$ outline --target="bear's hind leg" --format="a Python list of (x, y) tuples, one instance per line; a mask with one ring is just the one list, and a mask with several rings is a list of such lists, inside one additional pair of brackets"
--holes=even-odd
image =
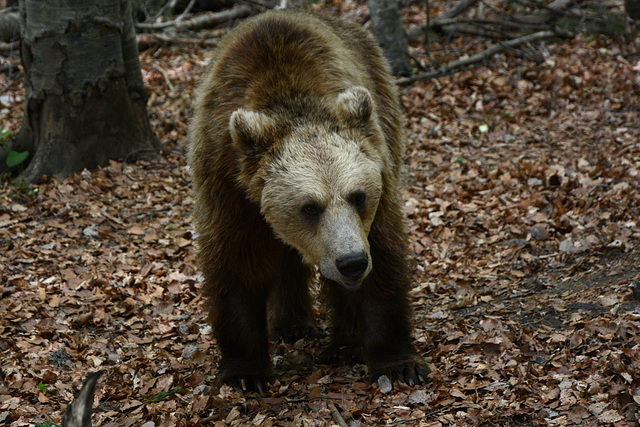
[(313, 318), (312, 303), (309, 288), (309, 281), (312, 274), (311, 268), (304, 264), (300, 255), (293, 247), (285, 246), (282, 251), (281, 274), (280, 281), (271, 289), (268, 302), (268, 314), (271, 339), (275, 341), (282, 340), (289, 343), (293, 343), (300, 339), (314, 337), (317, 332)]

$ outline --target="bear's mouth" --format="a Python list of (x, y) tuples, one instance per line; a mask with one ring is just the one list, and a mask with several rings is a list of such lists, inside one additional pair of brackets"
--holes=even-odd
[(361, 285), (362, 284), (362, 280), (358, 280), (360, 281), (341, 281), (340, 283), (346, 288), (350, 290), (354, 290), (358, 289)]

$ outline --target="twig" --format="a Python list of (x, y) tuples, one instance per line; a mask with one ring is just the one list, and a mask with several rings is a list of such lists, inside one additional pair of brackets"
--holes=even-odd
[(411, 77), (398, 79), (394, 83), (401, 85), (412, 83), (416, 81), (426, 81), (449, 73), (457, 69), (481, 62), (489, 58), (499, 52), (505, 49), (532, 42), (549, 38), (558, 37), (557, 33), (553, 31), (541, 31), (497, 44), (477, 54), (448, 63), (437, 69)]
[(165, 70), (162, 69), (159, 65), (155, 65), (153, 68), (161, 73), (164, 78), (167, 85), (170, 91), (170, 93), (174, 91), (174, 87), (171, 82)]
[(15, 75), (12, 79), (10, 83), (4, 88), (0, 90), (0, 95), (4, 94), (7, 91), (22, 77), (23, 77), (23, 72), (21, 71)]
[(530, 27), (534, 27), (548, 29), (550, 26), (531, 23), (513, 22), (508, 20), (508, 18), (504, 20), (486, 19), (458, 18), (451, 18), (449, 19), (444, 19), (440, 20), (435, 24), (438, 26), (448, 26), (462, 23), (483, 26), (500, 26), (518, 30), (522, 29), (523, 25)]
[(428, 418), (445, 410), (450, 408), (453, 404), (449, 404), (430, 412), (420, 417), (404, 420), (398, 422), (394, 424), (391, 424), (390, 427), (394, 427), (402, 425), (402, 424), (413, 423), (420, 420)]
[(294, 403), (303, 403), (310, 402), (318, 400), (324, 400), (328, 402), (329, 401), (334, 400), (339, 401), (343, 401), (343, 399), (341, 398), (331, 397), (326, 395), (322, 395), (320, 396), (305, 398), (286, 400), (281, 403), (291, 404)]
[(128, 222), (128, 220), (134, 217), (138, 218), (143, 217), (151, 217), (151, 215), (157, 214), (169, 211), (175, 206), (175, 201), (169, 204), (169, 205), (162, 208), (152, 209), (147, 209), (147, 210), (130, 214), (122, 218), (123, 222)]
[(8, 52), (19, 51), (20, 42), (19, 41), (15, 41), (13, 42), (6, 43), (4, 42), (0, 42), (0, 52)]
[(424, 27), (424, 38), (423, 45), (424, 49), (428, 52), (427, 47), (429, 37), (428, 37), (431, 26), (430, 9), (430, 7), (429, 0), (425, 0), (425, 5), (426, 23)]
[(267, 4), (267, 3), (260, 0), (240, 0), (240, 3), (243, 3), (254, 6), (254, 10), (256, 8), (260, 11), (265, 11), (274, 8), (274, 6)]
[(11, 13), (15, 12), (19, 12), (19, 10), (18, 6), (10, 6), (0, 10), (0, 16)]
[[(437, 66), (439, 65), (435, 60), (431, 54), (430, 50), (428, 49), (429, 39), (429, 32), (431, 31), (431, 27), (430, 22), (431, 24), (430, 13), (430, 7), (429, 0), (425, 0), (426, 24), (424, 28), (424, 33), (423, 48), (427, 57), (433, 66)], [(419, 63), (418, 61), (415, 62)]]
[(328, 400), (327, 404), (331, 412), (334, 419), (340, 426), (341, 427), (348, 427), (348, 426), (344, 419), (340, 414), (335, 405), (332, 401)]
[(99, 213), (106, 218), (111, 221), (121, 226), (126, 226), (126, 225), (123, 221), (108, 214), (103, 210), (100, 210)]
[(169, 0), (164, 4), (156, 14), (156, 15), (148, 19), (146, 22), (147, 23), (151, 24), (155, 22), (159, 17), (163, 15), (165, 11), (169, 8), (173, 8), (177, 2), (177, 0)]
[(217, 47), (219, 39), (214, 39), (178, 38), (172, 37), (162, 34), (157, 33), (155, 34), (140, 34), (137, 36), (138, 48), (139, 51), (143, 51), (152, 47), (159, 46), (181, 45), (181, 46), (194, 48), (199, 47), (205, 48), (210, 47)]
[[(417, 39), (422, 34), (427, 35), (426, 31), (430, 28), (437, 26), (440, 26), (440, 21), (454, 18), (468, 9), (480, 0), (463, 0), (458, 2), (452, 7), (441, 14), (430, 22), (428, 20), (427, 25), (422, 25), (412, 28), (407, 31), (407, 36), (410, 41)], [(428, 1), (427, 3), (427, 16), (429, 19)]]
[(176, 22), (182, 21), (184, 18), (190, 11), (195, 4), (195, 1), (197, 0), (190, 0), (190, 2), (182, 13), (177, 17), (175, 19)]
[(544, 5), (537, 3), (532, 3), (533, 6), (542, 8), (531, 13), (512, 16), (511, 19), (516, 22), (524, 22), (541, 24), (549, 21), (554, 17), (566, 15), (569, 16), (576, 16), (575, 14), (569, 11), (563, 10), (570, 5), (575, 0), (553, 0), (549, 5)]
[(20, 71), (20, 66), (17, 64), (8, 64), (6, 65), (0, 66), (0, 73), (5, 73), (10, 74), (15, 71)]
[(523, 3), (528, 4), (534, 7), (545, 10), (553, 14), (560, 15), (564, 15), (573, 16), (574, 14), (561, 9), (566, 7), (575, 1), (573, 0), (557, 0), (548, 5), (545, 5), (539, 2), (533, 1), (528, 1), (524, 0)]
[(479, 1), (480, 0), (463, 0), (458, 2), (452, 7), (438, 16), (432, 21), (436, 24), (438, 20), (441, 20), (455, 17), (462, 13)]

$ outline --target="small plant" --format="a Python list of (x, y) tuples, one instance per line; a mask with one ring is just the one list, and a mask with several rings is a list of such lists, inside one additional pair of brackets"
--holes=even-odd
[(161, 392), (153, 396), (147, 400), (147, 403), (158, 402), (165, 400), (172, 395), (177, 393), (177, 392), (181, 391), (181, 388), (182, 387), (178, 386), (173, 388), (167, 392)]
[(13, 151), (9, 151), (6, 161), (7, 166), (9, 167), (13, 167), (18, 166), (24, 162), (27, 158), (30, 152), (26, 151), (20, 152)]
[[(27, 159), (29, 155), (29, 151), (18, 152), (11, 149), (8, 153), (6, 160), (6, 165), (10, 168), (15, 167), (20, 165)], [(0, 127), (0, 144), (6, 145), (9, 138), (13, 133)]]
[(38, 187), (33, 186), (29, 183), (21, 178), (22, 177), (18, 177), (11, 181), (11, 185), (17, 189), (21, 193), (26, 194), (29, 196), (36, 196), (40, 193)]
[(5, 143), (5, 140), (9, 138), (12, 134), (12, 132), (4, 129), (2, 128), (0, 128), (0, 143)]

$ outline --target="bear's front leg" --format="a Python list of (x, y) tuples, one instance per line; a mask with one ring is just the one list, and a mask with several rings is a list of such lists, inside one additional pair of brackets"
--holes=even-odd
[(368, 366), (371, 380), (375, 381), (382, 375), (386, 375), (392, 382), (396, 380), (412, 385), (425, 381), (430, 371), (426, 363), (416, 350), (412, 342), (411, 310), (408, 299), (410, 285), (408, 263), (406, 253), (406, 236), (403, 230), (403, 221), (399, 201), (395, 199), (387, 199), (375, 220), (369, 235), (370, 251), (373, 269), (360, 287), (354, 292), (346, 293), (354, 312), (357, 323), (365, 361)]
[(327, 299), (328, 306), (330, 307), (331, 321), (331, 340), (327, 348), (321, 353), (320, 358), (321, 363), (338, 365), (341, 362), (351, 365), (358, 363), (364, 363), (362, 348), (359, 335), (358, 326), (350, 299), (348, 296), (351, 292), (347, 291), (342, 285), (323, 278), (321, 278), (323, 293)]
[(266, 290), (236, 287), (227, 289), (225, 293), (209, 297), (211, 323), (214, 327), (214, 332), (222, 357), (219, 367), (216, 380), (218, 384), (227, 384), (243, 391), (247, 391), (263, 393), (267, 391), (270, 371), (266, 317)]
[(285, 246), (282, 251), (280, 278), (270, 292), (268, 303), (268, 315), (271, 340), (275, 341), (282, 340), (289, 343), (294, 343), (300, 339), (314, 337), (317, 333), (313, 316), (311, 297), (308, 283), (312, 273), (311, 268), (303, 264), (303, 260), (297, 250), (289, 246)]
[(389, 294), (377, 299), (366, 291), (352, 299), (356, 308), (365, 362), (368, 366), (371, 382), (376, 381), (381, 375), (386, 375), (392, 383), (397, 380), (412, 385), (424, 382), (428, 377), (430, 370), (424, 360), (418, 353), (413, 345), (411, 340), (410, 311), (405, 295), (395, 294)]
[(374, 382), (384, 374), (392, 381), (400, 381), (410, 385), (418, 384), (426, 380), (430, 371), (426, 363), (416, 350), (411, 341), (410, 308), (405, 294), (396, 288), (388, 287), (380, 293), (374, 280), (365, 283), (356, 291), (345, 290), (339, 284), (326, 281), (325, 285), (330, 298), (332, 313), (332, 338), (328, 348), (321, 354), (321, 361), (325, 363), (336, 363), (340, 361), (347, 363), (359, 363), (363, 361), (368, 365), (370, 380)]

